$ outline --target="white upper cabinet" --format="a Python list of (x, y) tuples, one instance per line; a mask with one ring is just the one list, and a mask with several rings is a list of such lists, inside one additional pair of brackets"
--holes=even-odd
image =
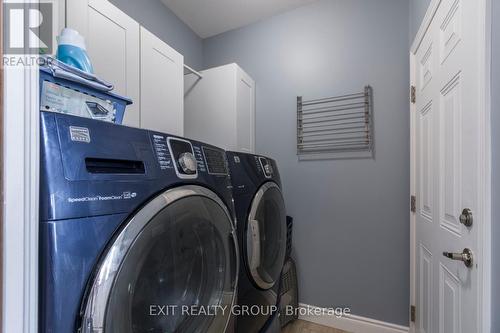
[(176, 51), (146, 29), (141, 26), (141, 100), (140, 104), (141, 108), (141, 115), (140, 119), (141, 127), (171, 134), (182, 136), (184, 127), (183, 106), (184, 102), (183, 71), (184, 60), (182, 55)]
[(72, 28), (80, 32), (85, 38), (87, 49), (96, 74), (103, 79), (115, 85), (114, 92), (132, 99), (134, 103), (126, 108), (124, 124), (136, 127), (140, 126), (139, 104), (140, 85), (139, 66), (140, 58), (140, 24), (134, 20), (106, 0), (67, 0), (66, 6), (67, 20), (67, 27)]
[(184, 129), (186, 137), (206, 142), (228, 150), (247, 152), (254, 152), (255, 148), (255, 81), (235, 63), (205, 70), (201, 72), (204, 78), (200, 79), (194, 75), (185, 75), (184, 88), (185, 107), (184, 112)]
[(177, 135), (183, 135), (184, 123), (183, 110), (184, 96), (183, 81), (183, 56), (144, 28), (137, 22), (106, 0), (67, 0), (66, 8), (67, 16), (67, 26), (80, 32), (85, 38), (88, 52), (96, 74), (103, 79), (115, 85), (114, 92), (132, 99), (134, 103), (127, 107), (123, 123), (130, 126), (139, 127)]

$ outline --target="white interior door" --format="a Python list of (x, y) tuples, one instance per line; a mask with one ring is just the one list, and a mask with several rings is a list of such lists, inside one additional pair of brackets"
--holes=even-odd
[(139, 93), (140, 89), (139, 64), (139, 24), (106, 0), (67, 0), (67, 26), (80, 32), (85, 38), (87, 49), (96, 74), (100, 77), (112, 83), (115, 87), (114, 92), (132, 99), (134, 103), (126, 108), (123, 124), (139, 127), (140, 123)]
[[(486, 163), (479, 154), (481, 143), (480, 123), (482, 106), (480, 89), (481, 83), (482, 41), (485, 37), (482, 28), (480, 6), (476, 1), (452, 0), (441, 0), (424, 36), (415, 53), (415, 78), (417, 96), (415, 111), (415, 145), (416, 149), (415, 178), (417, 201), (415, 234), (416, 332), (464, 333), (481, 332), (479, 273), (482, 258), (479, 256), (478, 235), (484, 216), (479, 200), (481, 163)], [(445, 257), (443, 252), (461, 253), (466, 248), (473, 252), (473, 264), (467, 268), (464, 262)], [(460, 222), (460, 216), (465, 208), (471, 209), (474, 223), (469, 227)]]
[(184, 61), (183, 56), (146, 29), (141, 26), (141, 116), (140, 121), (141, 127), (175, 135), (183, 135), (184, 125), (183, 107), (184, 103), (184, 86), (183, 69)]

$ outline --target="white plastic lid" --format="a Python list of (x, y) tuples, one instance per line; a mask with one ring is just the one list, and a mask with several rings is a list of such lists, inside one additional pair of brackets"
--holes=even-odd
[(86, 50), (84, 37), (78, 33), (79, 32), (75, 30), (70, 28), (64, 28), (61, 32), (61, 33), (57, 38), (58, 44), (61, 45), (70, 45), (78, 47), (84, 50)]

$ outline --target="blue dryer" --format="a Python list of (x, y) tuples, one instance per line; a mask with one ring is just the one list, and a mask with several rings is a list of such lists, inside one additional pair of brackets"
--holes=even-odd
[(225, 152), (213, 146), (160, 133), (84, 118), (49, 112), (41, 112), (40, 257), (40, 332), (47, 333), (102, 332), (106, 333), (175, 332), (225, 332), (232, 315), (229, 309), (235, 299), (239, 256), (234, 224), (234, 213)]
[(284, 263), (286, 248), (286, 212), (278, 169), (275, 161), (267, 157), (243, 153), (227, 152), (229, 168), (231, 176), (237, 223), (236, 227), (240, 246), (241, 261), (239, 278), (238, 299), (238, 316), (236, 322), (236, 331), (243, 333), (266, 332), (279, 332), (278, 306), (279, 302), (281, 274)]

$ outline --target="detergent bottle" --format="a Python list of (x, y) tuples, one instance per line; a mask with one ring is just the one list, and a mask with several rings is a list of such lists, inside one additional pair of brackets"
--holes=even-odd
[(77, 68), (88, 73), (93, 73), (93, 68), (87, 53), (85, 45), (84, 37), (80, 35), (77, 31), (69, 28), (64, 28), (61, 33), (57, 38), (58, 44), (56, 58), (60, 61)]

